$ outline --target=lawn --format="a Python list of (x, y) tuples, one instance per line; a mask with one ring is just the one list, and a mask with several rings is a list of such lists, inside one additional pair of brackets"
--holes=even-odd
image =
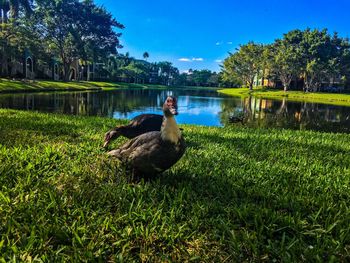
[(68, 90), (72, 91), (77, 90), (89, 90), (104, 89), (127, 88), (162, 88), (169, 87), (160, 85), (146, 85), (141, 84), (119, 83), (108, 82), (94, 81), (72, 81), (68, 82), (58, 81), (38, 80), (32, 81), (28, 80), (24, 81), (16, 80), (4, 79), (0, 79), (0, 92), (22, 92), (41, 91)]
[(29, 80), (23, 81), (0, 78), (0, 93), (26, 92), (47, 91), (63, 91), (86, 90), (104, 90), (122, 88), (134, 88), (167, 89), (171, 88), (194, 89), (216, 89), (211, 87), (178, 87), (161, 85), (151, 84), (120, 83), (111, 82), (95, 81), (73, 81), (67, 82), (59, 81), (37, 80), (33, 81)]
[(42, 91), (65, 90), (79, 90), (100, 89), (103, 87), (115, 87), (117, 84), (106, 82), (89, 82), (85, 81), (79, 82), (65, 82), (53, 81), (41, 80), (29, 81), (31, 80), (22, 81), (18, 80), (0, 79), (0, 92), (19, 92), (38, 91)]
[(282, 99), (286, 98), (287, 100), (294, 101), (304, 101), (314, 103), (318, 103), (347, 106), (350, 106), (350, 94), (327, 93), (319, 92), (313, 92), (307, 93), (300, 91), (291, 91), (285, 92), (282, 90), (263, 88), (256, 88), (251, 91), (247, 88), (231, 88), (229, 89), (223, 89), (218, 91), (218, 92), (229, 95), (245, 97), (250, 95), (259, 97), (275, 99)]
[[(108, 157), (101, 147), (104, 133), (116, 124), (126, 122), (106, 118), (69, 116), (0, 109), (0, 262), (16, 261), (73, 262), (159, 261), (196, 262), (313, 262), (350, 261), (350, 134), (338, 134), (302, 131), (229, 127), (220, 128), (182, 125), (188, 148), (182, 159), (168, 171), (153, 180), (136, 184), (128, 183), (123, 167), (116, 161)], [(119, 139), (110, 146), (115, 147), (127, 139)]]

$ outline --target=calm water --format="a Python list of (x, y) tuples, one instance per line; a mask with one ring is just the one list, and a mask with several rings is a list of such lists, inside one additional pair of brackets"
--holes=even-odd
[(162, 90), (140, 89), (121, 89), (123, 90), (86, 92), (44, 93), (18, 94), (8, 94), (0, 95), (0, 107), (6, 108), (43, 111), (78, 115), (94, 115), (129, 119), (141, 113), (161, 113), (161, 106), (167, 95), (174, 95), (178, 98), (179, 114), (176, 118), (179, 124), (195, 124), (211, 126), (236, 125), (243, 125), (253, 127), (271, 127), (340, 132), (350, 133), (350, 107), (337, 106), (299, 102), (294, 102), (265, 99), (247, 98), (243, 99), (221, 95), (214, 90)]

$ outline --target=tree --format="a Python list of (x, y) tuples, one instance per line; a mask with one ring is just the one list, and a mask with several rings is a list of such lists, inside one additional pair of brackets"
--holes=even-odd
[(327, 69), (331, 53), (331, 48), (330, 50), (331, 42), (331, 38), (326, 29), (320, 31), (316, 29), (314, 30), (307, 29), (303, 33), (303, 37), (300, 46), (302, 57), (302, 63), (304, 82), (305, 84), (304, 91), (308, 92), (311, 91), (317, 91), (319, 88), (323, 80), (327, 78)]
[(228, 79), (232, 78), (236, 79), (240, 79), (243, 83), (248, 84), (250, 90), (252, 90), (255, 77), (259, 76), (261, 69), (262, 71), (262, 66), (261, 59), (263, 50), (263, 46), (252, 42), (249, 42), (248, 44), (240, 46), (237, 52), (233, 54), (230, 53), (230, 56), (224, 60), (223, 66), (223, 70), (224, 78)]
[[(0, 0), (1, 26), (0, 34), (1, 52), (0, 57), (1, 55), (1, 75), (8, 76), (9, 72), (8, 73), (9, 66), (8, 62), (11, 55), (16, 54), (20, 45), (19, 38), (21, 37), (20, 32), (24, 32), (26, 36), (29, 31), (19, 31), (17, 27), (21, 23), (17, 23), (19, 17), (19, 11), (23, 9), (25, 14), (24, 18), (29, 16), (32, 11), (32, 0)], [(12, 19), (10, 24), (8, 20), (9, 16)], [(16, 23), (11, 23), (15, 21)]]
[(218, 87), (219, 85), (219, 74), (218, 74), (215, 72), (214, 71), (208, 79), (207, 82), (208, 86), (214, 87)]
[(228, 87), (232, 88), (241, 87), (243, 84), (240, 78), (233, 74), (228, 74), (223, 70), (218, 74), (219, 82), (219, 86), (222, 87), (228, 88)]
[(81, 30), (80, 37), (82, 38), (78, 40), (83, 43), (84, 49), (84, 59), (91, 62), (107, 59), (111, 54), (117, 54), (116, 48), (123, 48), (119, 41), (119, 37), (121, 36), (121, 33), (116, 33), (114, 30), (115, 28), (122, 29), (125, 27), (114, 19), (112, 15), (103, 7), (97, 6), (90, 0), (85, 0), (83, 5), (81, 5), (82, 18), (77, 20), (77, 24)]
[(331, 39), (331, 48), (330, 46), (331, 52), (330, 59), (328, 60), (327, 77), (332, 87), (334, 83), (334, 80), (340, 77), (344, 85), (350, 76), (350, 44), (348, 39), (339, 38), (337, 33), (334, 33)]
[[(216, 76), (216, 73), (209, 70), (193, 70), (189, 76), (189, 85), (201, 86), (205, 86), (216, 85), (216, 87), (218, 83), (217, 81), (215, 85), (213, 82), (215, 82), (215, 78), (210, 78), (215, 74)], [(218, 80), (217, 77), (216, 80)]]
[(149, 53), (148, 52), (144, 52), (143, 55), (143, 57), (146, 61), (149, 57)]
[(302, 32), (299, 30), (294, 30), (284, 35), (283, 40), (276, 40), (274, 44), (271, 46), (270, 51), (271, 70), (276, 74), (281, 81), (285, 92), (290, 88), (291, 81), (299, 76), (302, 68), (301, 61), (302, 58), (299, 46), (302, 39)]
[(160, 78), (160, 82), (164, 85), (170, 85), (175, 81), (176, 77), (179, 73), (179, 71), (177, 68), (173, 67), (171, 62), (163, 61), (164, 62), (159, 62), (158, 61), (157, 66), (159, 69), (159, 73), (158, 77)]
[(99, 59), (99, 57), (105, 57), (109, 54), (116, 53), (116, 48), (120, 46), (119, 41), (120, 33), (117, 33), (112, 29), (117, 28), (122, 29), (123, 25), (117, 22), (104, 8), (97, 6), (91, 1), (87, 1), (81, 2), (77, 0), (55, 0), (51, 1), (45, 0), (40, 0), (38, 3), (38, 8), (37, 12), (41, 23), (40, 29), (44, 40), (52, 54), (59, 57), (63, 65), (63, 75), (65, 80), (68, 80), (70, 68), (70, 65), (76, 60), (82, 58), (88, 61), (94, 61)]
[(19, 14), (20, 9), (23, 8), (26, 14), (30, 14), (32, 11), (32, 7), (33, 1), (31, 0), (2, 0), (0, 1), (1, 21), (3, 23), (7, 23), (8, 21), (8, 14), (10, 14), (10, 18), (17, 19)]

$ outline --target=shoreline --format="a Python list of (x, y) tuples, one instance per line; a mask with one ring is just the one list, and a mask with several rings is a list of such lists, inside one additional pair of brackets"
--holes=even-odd
[(187, 86), (168, 86), (157, 84), (145, 84), (129, 83), (115, 82), (93, 81), (79, 81), (75, 82), (73, 81), (69, 82), (57, 81), (40, 80), (30, 81), (25, 81), (5, 79), (1, 78), (0, 81), (0, 94), (19, 93), (42, 92), (67, 91), (78, 91), (101, 90), (111, 90), (123, 88), (129, 88), (152, 89), (200, 89), (217, 90), (217, 87), (209, 87)]
[(286, 99), (289, 101), (303, 102), (314, 103), (327, 104), (341, 106), (350, 106), (350, 94), (340, 93), (328, 93), (314, 92), (306, 93), (299, 91), (287, 91), (287, 93), (281, 90), (277, 90), (261, 88), (256, 88), (251, 91), (247, 88), (230, 88), (218, 90), (219, 93), (238, 97), (244, 97), (253, 96), (266, 99), (272, 99), (281, 100)]

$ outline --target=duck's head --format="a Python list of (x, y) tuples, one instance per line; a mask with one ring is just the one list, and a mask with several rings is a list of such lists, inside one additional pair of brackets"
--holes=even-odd
[(177, 99), (176, 98), (172, 96), (168, 96), (163, 105), (163, 110), (165, 118), (166, 117), (171, 117), (178, 114), (177, 108), (178, 109), (177, 103)]

